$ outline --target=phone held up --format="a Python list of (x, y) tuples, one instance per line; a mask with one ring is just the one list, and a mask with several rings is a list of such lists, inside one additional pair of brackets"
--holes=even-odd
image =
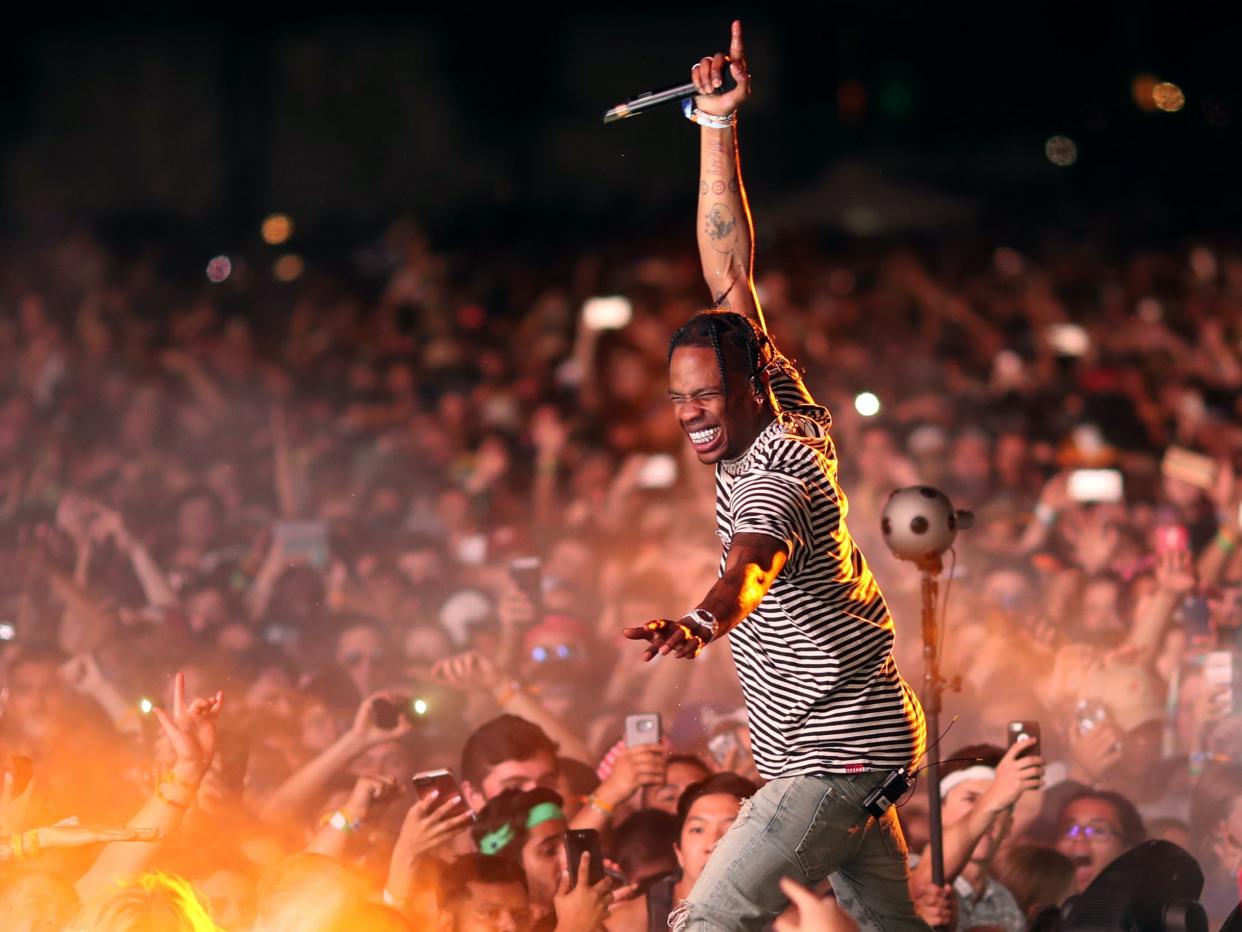
[(662, 735), (661, 719), (659, 713), (646, 713), (626, 716), (625, 725), (625, 745), (630, 748), (642, 746), (659, 744)]
[(1040, 736), (1040, 724), (1035, 721), (1012, 721), (1007, 725), (1008, 741), (1008, 747), (1012, 748), (1017, 742), (1030, 738), (1034, 738), (1036, 743), (1018, 754), (1017, 758), (1032, 756), (1039, 756), (1041, 751)]
[(604, 865), (599, 832), (593, 829), (568, 830), (565, 835), (566, 860), (571, 888), (576, 885), (579, 867), (583, 853), (589, 854), (588, 882), (592, 887), (604, 879)]
[(412, 783), (415, 791), (420, 800), (424, 800), (434, 792), (438, 793), (437, 799), (441, 802), (454, 796), (458, 797), (460, 802), (454, 806), (448, 814), (449, 817), (456, 817), (470, 811), (473, 822), (475, 818), (474, 813), (470, 810), (456, 778), (447, 768), (417, 773), (413, 776)]

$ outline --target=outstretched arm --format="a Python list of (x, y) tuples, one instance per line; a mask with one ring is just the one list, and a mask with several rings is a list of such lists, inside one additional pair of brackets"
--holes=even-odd
[[(738, 110), (750, 94), (751, 83), (745, 60), (741, 22), (733, 21), (729, 55), (721, 53), (703, 59), (692, 68), (692, 78), (700, 93), (695, 99), (695, 108), (709, 118), (701, 121), (700, 139), (701, 153), (697, 221), (697, 239), (703, 272), (715, 304), (754, 317), (764, 326), (753, 284), (753, 224), (741, 175), (735, 119)], [(715, 93), (723, 84), (727, 66), (737, 86), (724, 95)], [(721, 122), (734, 124), (724, 129), (705, 124)]]

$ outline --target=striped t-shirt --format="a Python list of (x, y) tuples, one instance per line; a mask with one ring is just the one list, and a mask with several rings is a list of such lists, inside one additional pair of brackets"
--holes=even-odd
[(911, 766), (925, 749), (925, 726), (919, 699), (899, 674), (892, 652), (895, 630), (884, 597), (846, 526), (847, 501), (837, 484), (837, 459), (829, 434), (830, 414), (813, 401), (793, 367), (782, 359), (771, 384), (781, 412), (741, 457), (716, 465), (717, 532), (723, 542), (722, 573), (732, 537), (740, 533), (760, 533), (781, 539), (789, 546), (788, 560), (757, 609), (730, 632), (729, 639), (747, 705), (753, 751), (759, 773), (767, 779), (810, 773), (849, 773)]

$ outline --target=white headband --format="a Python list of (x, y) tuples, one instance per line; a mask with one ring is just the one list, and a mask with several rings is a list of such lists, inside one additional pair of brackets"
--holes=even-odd
[(982, 765), (975, 765), (952, 773), (942, 778), (940, 785), (940, 797), (943, 801), (950, 791), (962, 783), (969, 780), (982, 780), (995, 781), (996, 773), (994, 768)]

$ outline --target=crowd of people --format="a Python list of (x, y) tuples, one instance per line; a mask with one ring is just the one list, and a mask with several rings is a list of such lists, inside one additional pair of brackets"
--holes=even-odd
[[(308, 270), (294, 282), (268, 280), (258, 253), (220, 282), (184, 275), (171, 252), (115, 249), (86, 231), (9, 243), (0, 259), (0, 587), (3, 687), (0, 723), (0, 927), (7, 929), (662, 929), (759, 782), (729, 650), (644, 664), (622, 628), (688, 612), (717, 574), (711, 470), (700, 466), (668, 407), (668, 337), (708, 301), (689, 245), (618, 244), (567, 259), (438, 252), (409, 221), (392, 225), (356, 269)], [(929, 484), (977, 515), (946, 561), (943, 651), (947, 735), (928, 737), (943, 765), (946, 889), (932, 885), (923, 787), (899, 805), (917, 905), (929, 924), (1023, 930), (1087, 887), (1113, 859), (1151, 837), (1189, 849), (1208, 877), (1203, 902), (1218, 921), (1236, 905), (1242, 858), (1242, 553), (1242, 254), (1210, 241), (1109, 249), (1089, 241), (1017, 248), (968, 242), (831, 246), (808, 234), (764, 249), (756, 282), (773, 335), (831, 414), (851, 526), (894, 610), (899, 668), (915, 684), (923, 672), (918, 571), (888, 555), (879, 518), (893, 488)], [(784, 886), (794, 903), (777, 930), (849, 929), (852, 920), (827, 891)], [(566, 863), (568, 830), (598, 830), (607, 867)], [(659, 714), (659, 742), (625, 742), (628, 715)], [(1011, 739), (1010, 722), (1038, 722), (1041, 766)], [(411, 778), (440, 769), (456, 780), (420, 795)], [(581, 313), (589, 298), (621, 294), (605, 314)]]

